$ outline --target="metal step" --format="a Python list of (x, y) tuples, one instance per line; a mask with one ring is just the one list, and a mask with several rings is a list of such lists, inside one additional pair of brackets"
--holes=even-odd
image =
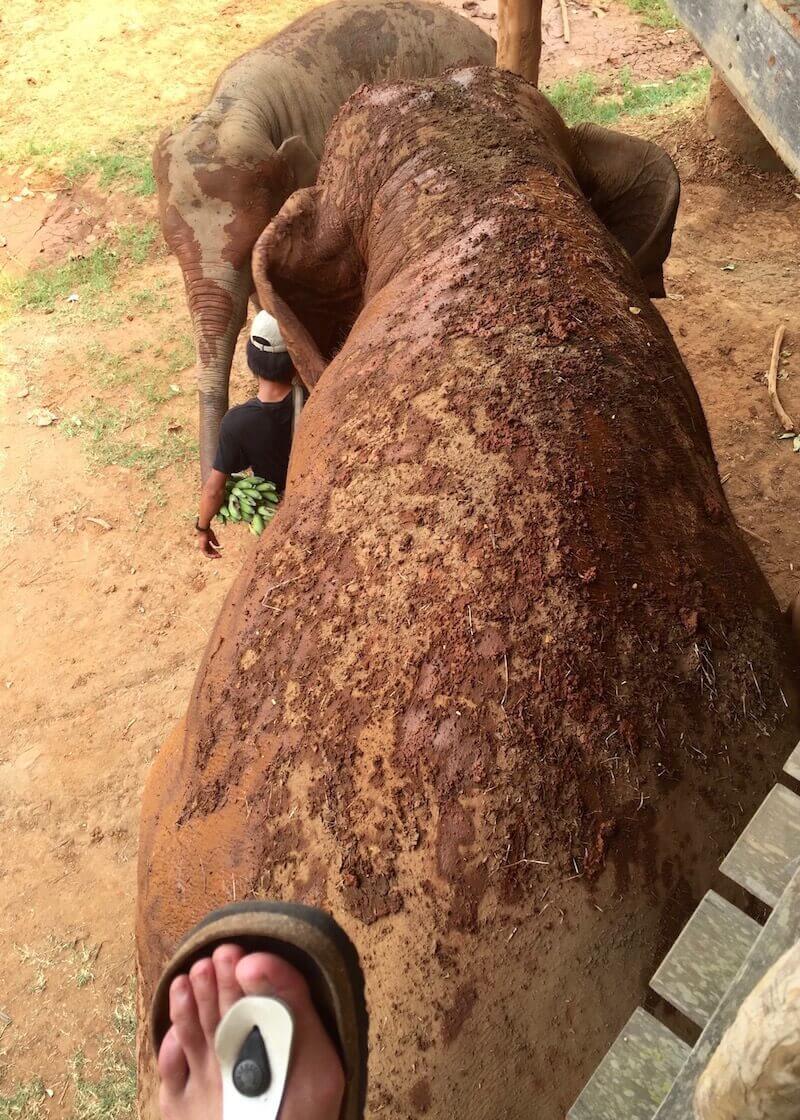
[(650, 987), (699, 1026), (704, 1027), (735, 977), (762, 927), (715, 892), (708, 891), (651, 980)]
[(567, 1120), (651, 1120), (690, 1054), (690, 1048), (667, 1028), (643, 1009), (637, 1007), (567, 1115)]
[(770, 792), (721, 865), (722, 872), (767, 904), (774, 907), (800, 863), (800, 798), (782, 786), (776, 786)]

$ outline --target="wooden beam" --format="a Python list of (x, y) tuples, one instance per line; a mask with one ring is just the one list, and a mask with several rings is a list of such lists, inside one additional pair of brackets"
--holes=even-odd
[(800, 798), (780, 784), (771, 790), (745, 829), (721, 864), (721, 871), (769, 906), (775, 906), (795, 871), (800, 865)]
[(538, 84), (539, 67), (542, 43), (541, 30), (541, 18), (542, 0), (498, 0), (498, 36), (497, 67), (519, 74), (534, 84)]
[(643, 1009), (637, 1007), (567, 1116), (567, 1120), (650, 1120), (690, 1054), (690, 1048), (666, 1027)]
[(651, 988), (702, 1028), (705, 1026), (732, 982), (761, 930), (760, 925), (713, 891), (709, 890), (651, 980)]
[(800, 0), (669, 0), (669, 6), (694, 37), (763, 135), (794, 174), (800, 177)]

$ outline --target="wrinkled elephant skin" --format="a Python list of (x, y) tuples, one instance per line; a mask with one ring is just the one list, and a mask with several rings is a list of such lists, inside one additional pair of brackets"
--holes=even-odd
[[(285, 502), (240, 575), (210, 639), (182, 731), (162, 750), (146, 790), (141, 839), (137, 958), (143, 1004), (176, 941), (209, 907), (234, 897), (297, 898), (329, 907), (361, 949), (371, 1010), (370, 1118), (560, 1120), (644, 992), (650, 976), (799, 737), (796, 667), (788, 626), (733, 520), (721, 487), (702, 410), (686, 369), (633, 261), (644, 245), (668, 247), (675, 185), (667, 171), (638, 180), (619, 154), (621, 144), (639, 170), (666, 156), (611, 133), (570, 132), (534, 88), (508, 74), (481, 69), (357, 91), (331, 127), (316, 187), (294, 194), (261, 238), (253, 257), (260, 298), (280, 313), (294, 359), (314, 388), (299, 427)], [(615, 188), (596, 161), (604, 143), (613, 156)], [(602, 204), (592, 210), (580, 184)]]
[(495, 41), (464, 18), (426, 0), (337, 0), (294, 22), (269, 41), (232, 63), (221, 75), (208, 105), (179, 132), (162, 135), (153, 155), (162, 229), (168, 246), (176, 254), (183, 273), (196, 344), (200, 417), (201, 471), (205, 478), (213, 460), (220, 421), (228, 406), (228, 384), (234, 350), (252, 290), (250, 254), (258, 236), (293, 189), (313, 184), (325, 134), (335, 112), (360, 84), (394, 77), (435, 75), (459, 62), (494, 63)]

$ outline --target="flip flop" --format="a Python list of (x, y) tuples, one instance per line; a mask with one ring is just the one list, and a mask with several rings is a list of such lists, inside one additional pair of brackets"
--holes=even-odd
[(339, 1120), (362, 1120), (365, 1108), (367, 1081), (368, 1017), (364, 994), (364, 982), (357, 951), (341, 927), (327, 914), (316, 908), (294, 903), (252, 901), (230, 904), (210, 913), (181, 942), (161, 975), (152, 1001), (150, 1024), (154, 1049), (157, 1054), (169, 1026), (169, 986), (176, 976), (187, 973), (195, 961), (210, 955), (219, 944), (235, 943), (247, 952), (268, 952), (282, 957), (301, 972), (308, 984), (316, 1011), (338, 1051), (346, 1077), (346, 1087)]

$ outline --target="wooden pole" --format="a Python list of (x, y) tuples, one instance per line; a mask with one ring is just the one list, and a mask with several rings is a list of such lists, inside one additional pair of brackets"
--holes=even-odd
[(568, 11), (566, 0), (560, 0), (560, 5), (562, 21), (562, 33), (565, 44), (569, 44), (571, 39), (570, 27)]
[(520, 75), (536, 85), (538, 81), (542, 41), (541, 36), (541, 0), (498, 0), (498, 36), (497, 67)]

